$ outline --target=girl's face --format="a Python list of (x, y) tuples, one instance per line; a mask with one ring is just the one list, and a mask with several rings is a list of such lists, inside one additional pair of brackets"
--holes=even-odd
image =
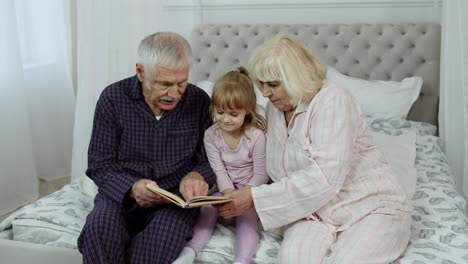
[(243, 126), (244, 122), (247, 112), (245, 109), (224, 109), (216, 107), (214, 109), (214, 117), (215, 121), (223, 131), (233, 133), (240, 131), (241, 127)]

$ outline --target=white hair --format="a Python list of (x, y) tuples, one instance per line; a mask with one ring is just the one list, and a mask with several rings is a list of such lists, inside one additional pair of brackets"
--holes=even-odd
[(326, 75), (326, 69), (312, 54), (302, 41), (292, 35), (284, 34), (279, 34), (256, 48), (252, 53), (248, 63), (248, 67), (252, 77), (257, 86), (260, 87), (260, 81), (267, 82), (279, 80), (283, 82), (286, 93), (290, 96), (292, 105), (296, 106), (302, 99), (306, 97), (310, 99), (315, 95), (322, 86)]
[(141, 42), (138, 49), (139, 63), (143, 65), (146, 76), (153, 76), (158, 73), (156, 72), (156, 66), (161, 66), (173, 70), (179, 70), (191, 64), (192, 53), (191, 48), (187, 40), (179, 34), (172, 32), (158, 32), (145, 37)]

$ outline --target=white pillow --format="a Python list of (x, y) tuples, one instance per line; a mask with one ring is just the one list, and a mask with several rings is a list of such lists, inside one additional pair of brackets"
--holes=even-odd
[(214, 84), (211, 82), (207, 80), (203, 80), (199, 82), (195, 85), (197, 86), (203, 90), (211, 97), (212, 93), (212, 91)]
[(376, 146), (382, 150), (385, 157), (391, 168), (395, 172), (398, 181), (405, 191), (407, 197), (411, 200), (415, 193), (417, 177), (417, 171), (415, 167), (416, 149), (416, 134), (413, 130), (398, 136), (394, 136), (375, 132), (370, 132)]
[(381, 118), (385, 119), (392, 118), (399, 118), (406, 119), (412, 105), (419, 96), (422, 84), (422, 77), (411, 77), (403, 79), (401, 82), (391, 81), (371, 81), (350, 77), (342, 74), (328, 65), (327, 70), (327, 80), (331, 81), (341, 87), (349, 90), (356, 100), (361, 106), (365, 114), (374, 118)]
[(88, 195), (94, 198), (98, 191), (98, 187), (88, 176), (84, 175), (82, 175), (78, 180), (78, 184), (81, 192)]
[[(257, 112), (263, 116), (265, 116), (267, 102), (269, 101), (268, 99), (264, 97), (258, 89), (254, 89), (257, 97)], [(214, 84), (208, 80), (204, 80), (197, 83), (196, 86), (200, 87), (203, 90), (211, 97)]]

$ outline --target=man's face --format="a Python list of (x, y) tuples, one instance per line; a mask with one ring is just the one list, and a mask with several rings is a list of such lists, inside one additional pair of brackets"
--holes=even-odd
[(138, 77), (142, 83), (145, 100), (152, 110), (155, 115), (162, 115), (163, 112), (174, 109), (184, 93), (188, 83), (189, 65), (179, 70), (173, 70), (160, 66), (156, 67), (157, 76), (146, 76), (142, 70), (139, 71), (137, 64)]

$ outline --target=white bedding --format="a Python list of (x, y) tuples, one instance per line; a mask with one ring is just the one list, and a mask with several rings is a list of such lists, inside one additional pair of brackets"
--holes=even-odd
[(15, 213), (11, 215), (0, 224), (0, 231), (11, 229), (11, 235), (13, 240), (42, 244), (59, 247), (73, 248), (77, 248), (77, 238), (81, 231), (85, 222), (87, 214), (90, 212), (93, 206), (93, 198), (87, 195), (82, 194), (77, 183), (64, 186), (62, 189), (32, 203), (27, 205)]
[[(370, 126), (372, 131), (389, 135), (402, 135), (412, 130), (416, 135), (416, 155), (415, 166), (417, 170), (417, 187), (412, 202), (414, 209), (412, 216), (412, 227), (410, 244), (398, 262), (403, 264), (410, 263), (414, 264), (423, 263), (468, 263), (468, 223), (463, 211), (465, 200), (455, 191), (446, 159), (439, 146), (438, 138), (434, 136), (435, 127), (429, 124), (400, 120), (387, 121), (381, 120), (370, 120)], [(0, 234), (5, 234), (15, 240), (46, 244), (51, 246), (76, 248), (76, 241), (88, 213), (92, 208), (92, 197), (84, 194), (79, 189), (77, 182), (66, 186), (59, 191), (26, 206), (0, 223)], [(213, 238), (197, 258), (195, 263), (232, 263), (232, 248), (234, 236), (233, 227), (219, 223), (215, 229)], [(276, 263), (276, 258), (281, 239), (280, 232), (262, 232), (260, 248), (254, 258), (253, 263)]]

